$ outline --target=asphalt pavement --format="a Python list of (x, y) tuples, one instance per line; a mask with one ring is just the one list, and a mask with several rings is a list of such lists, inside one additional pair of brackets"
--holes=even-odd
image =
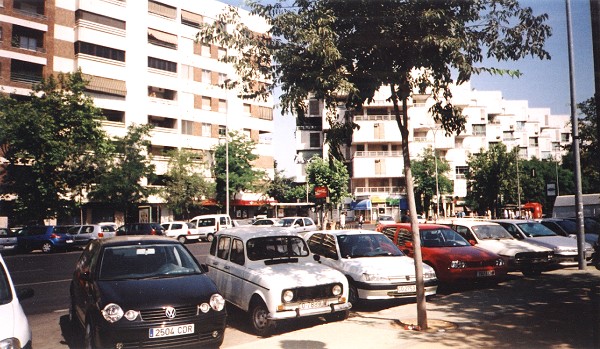
[(300, 327), (286, 328), (267, 338), (256, 338), (240, 343), (226, 339), (222, 348), (235, 349), (266, 348), (297, 349), (402, 348), (600, 348), (598, 337), (600, 329), (600, 300), (600, 271), (589, 265), (584, 271), (576, 267), (550, 271), (536, 277), (525, 277), (519, 273), (509, 273), (507, 280), (495, 286), (475, 286), (467, 288), (441, 290), (440, 294), (428, 300), (427, 307), (428, 329), (419, 331), (414, 329), (417, 324), (417, 309), (414, 301), (377, 302), (367, 305), (358, 305), (353, 308), (350, 318), (343, 321), (330, 323), (319, 321)]

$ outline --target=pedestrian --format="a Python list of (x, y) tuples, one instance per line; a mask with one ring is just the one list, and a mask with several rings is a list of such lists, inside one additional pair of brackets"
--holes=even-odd
[(341, 229), (345, 229), (346, 214), (344, 210), (340, 215), (340, 225)]
[(360, 229), (362, 229), (364, 221), (364, 218), (362, 214), (359, 214), (358, 221), (359, 230)]

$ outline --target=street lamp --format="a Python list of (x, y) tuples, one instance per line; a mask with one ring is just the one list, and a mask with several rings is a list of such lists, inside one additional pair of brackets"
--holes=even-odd
[(440, 197), (439, 189), (438, 170), (437, 157), (436, 138), (436, 134), (437, 132), (440, 128), (436, 126), (430, 126), (422, 124), (420, 124), (420, 125), (425, 127), (432, 131), (434, 139), (433, 140), (433, 147), (435, 166), (435, 171), (436, 193), (436, 210), (435, 221), (436, 223), (439, 216), (439, 195)]
[(230, 209), (230, 204), (229, 181), (229, 149), (228, 142), (229, 135), (228, 124), (228, 120), (231, 107), (230, 94), (228, 93), (229, 89), (229, 84), (231, 81), (231, 79), (226, 79), (224, 82), (225, 87), (227, 90), (227, 102), (226, 106), (227, 108), (226, 112), (225, 133), (225, 142), (226, 158), (225, 160), (226, 168), (226, 213), (229, 217)]

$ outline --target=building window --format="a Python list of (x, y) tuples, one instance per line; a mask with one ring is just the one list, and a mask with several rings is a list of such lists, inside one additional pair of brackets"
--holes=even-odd
[(309, 99), (309, 104), (308, 115), (311, 116), (320, 116), (319, 101), (320, 100), (315, 99), (311, 99), (310, 101)]
[(227, 80), (227, 75), (223, 73), (219, 73), (218, 76), (218, 84), (220, 85), (224, 85), (226, 80)]
[(211, 57), (211, 49), (209, 45), (202, 45), (201, 50), (201, 56), (206, 57)]
[(538, 137), (530, 137), (529, 140), (529, 147), (537, 147), (539, 146), (538, 141)]
[(177, 35), (149, 28), (148, 29), (148, 43), (158, 46), (164, 47), (172, 49), (177, 49), (178, 43)]
[(210, 137), (211, 135), (211, 133), (212, 127), (210, 123), (202, 123), (202, 128), (201, 135), (205, 137)]
[(203, 22), (203, 19), (201, 15), (191, 12), (185, 10), (181, 10), (181, 23), (195, 28), (199, 28), (201, 23)]
[(157, 98), (169, 100), (176, 100), (177, 92), (173, 90), (162, 88), (152, 86), (148, 86), (148, 96), (153, 98)]
[(227, 52), (225, 48), (219, 47), (218, 50), (217, 57), (218, 59), (222, 59), (226, 56)]
[(218, 104), (218, 112), (223, 113), (227, 113), (227, 101), (224, 99), (219, 99)]
[(243, 134), (247, 140), (250, 140), (251, 138), (251, 130), (249, 129), (243, 129)]
[(321, 140), (320, 133), (310, 133), (309, 138), (310, 136), (309, 145), (312, 148), (320, 148), (321, 146)]
[(456, 166), (455, 169), (456, 179), (465, 179), (469, 171), (469, 167), (467, 166)]
[(251, 105), (246, 103), (244, 103), (243, 106), (244, 113), (249, 114), (251, 114)]
[(205, 110), (211, 110), (211, 98), (209, 97), (203, 96), (202, 99), (202, 109)]
[(220, 138), (221, 137), (225, 137), (226, 133), (227, 129), (226, 131), (226, 126), (220, 125), (219, 126), (218, 133)]
[(514, 133), (513, 131), (503, 131), (503, 140), (506, 141), (513, 141), (515, 140)]
[(189, 135), (193, 135), (194, 126), (194, 122), (192, 121), (186, 120), (182, 120), (181, 123), (181, 133), (184, 134)]
[(152, 57), (148, 57), (148, 67), (151, 68), (177, 73), (177, 64), (178, 63), (165, 60)]
[(561, 133), (561, 143), (565, 143), (570, 142), (570, 134), (568, 133)]
[(125, 119), (125, 112), (121, 111), (105, 109), (102, 109), (102, 113), (106, 119), (108, 121), (113, 122), (124, 123)]
[(158, 15), (172, 19), (176, 19), (177, 9), (174, 7), (161, 3), (157, 1), (149, 0), (148, 3), (148, 12), (154, 14)]
[(119, 29), (124, 30), (126, 29), (126, 22), (124, 21), (109, 17), (90, 12), (82, 10), (77, 10), (75, 14), (76, 21), (86, 21), (108, 26)]
[(149, 115), (148, 118), (148, 123), (158, 128), (164, 128), (175, 129), (177, 124), (175, 119), (157, 116)]
[(204, 83), (211, 83), (211, 72), (210, 70), (202, 69), (202, 76), (201, 81)]
[(524, 131), (525, 129), (526, 122), (524, 121), (517, 121), (516, 125), (517, 127), (517, 131)]
[(98, 45), (80, 41), (76, 41), (75, 44), (75, 54), (86, 54), (94, 56), (122, 62), (125, 62), (125, 51)]
[(484, 124), (473, 124), (473, 136), (486, 136), (486, 125)]

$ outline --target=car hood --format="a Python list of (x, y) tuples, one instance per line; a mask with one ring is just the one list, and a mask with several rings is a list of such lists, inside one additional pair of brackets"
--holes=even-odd
[(97, 283), (101, 308), (110, 303), (115, 303), (128, 308), (136, 309), (147, 308), (167, 303), (173, 306), (194, 304), (205, 301), (208, 301), (211, 295), (218, 292), (216, 287), (212, 281), (204, 274), (199, 274), (155, 279), (143, 279), (99, 281)]
[(498, 255), (487, 250), (467, 245), (469, 246), (455, 247), (422, 247), (423, 257), (432, 256), (436, 256), (437, 259), (442, 258), (449, 260), (454, 260), (459, 259), (465, 261), (474, 261), (491, 260), (499, 258)]
[(518, 253), (525, 252), (547, 252), (552, 249), (539, 245), (534, 244), (524, 241), (512, 239), (500, 239), (496, 240), (484, 240), (480, 241), (477, 245), (479, 247), (495, 253), (502, 256), (514, 256)]
[(4, 339), (13, 337), (18, 338), (23, 346), (31, 339), (31, 331), (26, 317), (19, 303), (16, 298), (11, 302), (6, 304), (0, 305), (0, 319), (2, 319), (2, 326), (0, 326), (0, 341), (4, 340)]
[[(577, 251), (577, 240), (572, 238), (561, 236), (543, 236), (539, 237), (535, 237), (527, 238), (526, 241), (546, 247), (553, 249), (557, 247), (564, 250), (567, 249), (572, 249)], [(586, 249), (591, 249), (591, 245), (586, 243), (585, 246)]]
[(300, 261), (297, 263), (285, 263), (269, 265), (262, 265), (258, 268), (251, 268), (252, 274), (250, 278), (253, 281), (261, 280), (270, 285), (285, 285), (312, 286), (336, 282), (344, 282), (345, 278), (341, 273), (334, 269), (318, 263), (309, 261)]
[[(390, 277), (401, 277), (410, 276), (414, 277), (415, 273), (414, 259), (406, 256), (384, 256), (382, 257), (372, 257), (350, 258), (342, 259), (340, 265), (344, 272), (351, 275), (374, 274)], [(423, 263), (424, 272), (433, 272), (433, 269), (429, 266)]]

